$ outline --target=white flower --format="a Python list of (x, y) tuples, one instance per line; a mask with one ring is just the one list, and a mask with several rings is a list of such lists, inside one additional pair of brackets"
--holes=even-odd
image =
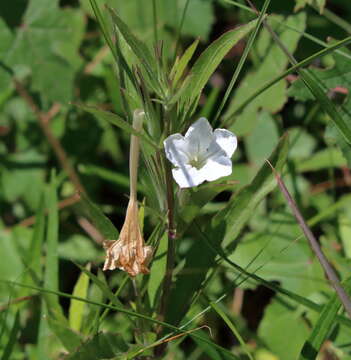
[(172, 171), (174, 179), (181, 188), (186, 188), (196, 186), (206, 181), (214, 181), (221, 177), (230, 175), (232, 172), (232, 163), (231, 158), (237, 147), (237, 137), (231, 132), (224, 129), (217, 129), (214, 131), (206, 118), (200, 118), (189, 127), (184, 137), (178, 133), (169, 136), (164, 142), (166, 157), (175, 167)]

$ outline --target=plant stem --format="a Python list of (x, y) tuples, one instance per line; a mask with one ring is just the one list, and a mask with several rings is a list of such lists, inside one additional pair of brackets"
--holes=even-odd
[[(173, 271), (175, 262), (175, 242), (176, 232), (174, 220), (174, 199), (173, 188), (172, 183), (173, 183), (171, 171), (171, 166), (169, 162), (164, 158), (164, 162), (166, 179), (167, 198), (168, 220), (168, 245), (166, 265), (166, 270), (165, 277), (163, 283), (163, 290), (160, 304), (159, 317), (163, 322), (167, 309), (168, 301), (170, 293), (171, 288)], [(168, 343), (163, 343), (155, 348), (155, 356), (160, 357), (163, 353)], [(162, 332), (163, 328), (161, 325), (157, 330), (159, 336)]]
[[(129, 161), (130, 183), (130, 201), (137, 201), (137, 185), (138, 167), (140, 148), (140, 137), (133, 135), (131, 135), (130, 152)], [(133, 116), (133, 127), (136, 131), (140, 132), (142, 128), (143, 119), (145, 114), (143, 110), (135, 110)]]

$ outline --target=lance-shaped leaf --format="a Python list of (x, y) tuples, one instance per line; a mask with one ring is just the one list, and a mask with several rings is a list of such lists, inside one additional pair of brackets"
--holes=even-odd
[(249, 23), (229, 31), (225, 33), (212, 43), (200, 56), (193, 66), (189, 75), (183, 84), (182, 96), (183, 103), (191, 104), (199, 95), (212, 74), (216, 69), (224, 57), (232, 47), (236, 44), (255, 27), (257, 20), (254, 20)]
[(132, 33), (127, 25), (122, 20), (112, 8), (108, 7), (112, 17), (113, 22), (117, 27), (119, 31), (138, 59), (141, 63), (143, 68), (148, 76), (148, 83), (153, 89), (155, 91), (162, 94), (162, 88), (159, 81), (158, 77), (159, 71), (158, 73), (157, 63), (156, 59), (153, 57), (147, 46)]

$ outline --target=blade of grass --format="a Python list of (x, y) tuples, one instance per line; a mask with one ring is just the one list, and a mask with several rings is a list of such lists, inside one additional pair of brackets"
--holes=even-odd
[[(71, 300), (69, 310), (69, 322), (71, 329), (80, 332), (83, 318), (84, 314), (85, 303), (74, 300)], [(89, 281), (89, 277), (84, 273), (82, 271), (74, 287), (73, 291), (73, 295), (81, 297), (86, 298), (88, 294)], [(90, 265), (88, 269), (89, 271)]]
[(190, 1), (191, 0), (187, 0), (185, 4), (183, 9), (182, 14), (181, 20), (178, 28), (177, 29), (176, 40), (176, 44), (175, 48), (174, 57), (176, 57), (179, 48), (181, 32), (183, 27), (186, 15)]
[(1, 358), (1, 360), (10, 360), (11, 358), (12, 350), (13, 352), (18, 336), (19, 331), (20, 333), (20, 326), (19, 311), (17, 311), (15, 317), (7, 343), (4, 349), (3, 350), (3, 354)]
[(104, 18), (98, 5), (96, 0), (89, 0), (94, 13), (99, 24), (104, 37), (106, 42), (108, 45), (116, 61), (119, 62), (119, 58), (117, 53), (116, 48), (113, 43), (112, 39), (109, 34), (108, 26)]
[(235, 337), (237, 338), (242, 348), (250, 360), (254, 360), (246, 344), (238, 331), (233, 323), (230, 319), (219, 306), (219, 305), (214, 302), (211, 302), (210, 305), (224, 321), (230, 329)]
[(255, 39), (258, 33), (258, 31), (266, 14), (269, 5), (271, 0), (265, 0), (260, 13), (255, 27), (253, 31), (251, 32), (243, 53), (236, 68), (232, 78), (226, 90), (225, 94), (223, 98), (216, 114), (213, 121), (216, 122), (218, 119), (229, 97), (242, 69), (244, 64), (251, 49), (253, 45)]
[[(331, 120), (344, 138), (351, 146), (351, 130), (342, 117), (336, 107), (333, 103), (328, 97), (323, 90), (321, 86), (321, 82), (316, 78), (313, 75), (309, 70), (301, 69), (297, 69), (298, 74), (300, 75), (303, 81), (306, 86), (311, 92), (324, 110), (329, 116)], [(289, 60), (293, 66), (297, 66), (298, 64), (297, 60), (294, 57), (289, 51), (279, 37), (265, 19), (263, 19), (263, 25), (271, 35), (274, 40)], [(250, 0), (247, 0), (250, 5), (255, 11), (258, 15), (259, 12)]]
[[(45, 287), (53, 291), (58, 291), (59, 275), (58, 252), (58, 210), (57, 206), (56, 181), (56, 175), (54, 169), (51, 173), (51, 179), (50, 184), (48, 189), (47, 200), (47, 208), (49, 209), (47, 227), (47, 248), (45, 265), (44, 284)], [(58, 304), (57, 297), (51, 296), (52, 301)]]
[(224, 126), (228, 126), (232, 125), (235, 115), (236, 115), (242, 112), (244, 108), (248, 105), (258, 96), (275, 84), (286, 77), (288, 75), (309, 64), (315, 60), (332, 52), (339, 48), (347, 45), (351, 43), (351, 36), (350, 36), (332, 45), (327, 48), (317, 52), (316, 53), (292, 66), (288, 69), (258, 89), (239, 106), (238, 106), (236, 110), (229, 114), (224, 117), (223, 116)]
[(320, 246), (304, 219), (295, 202), (292, 198), (289, 192), (279, 174), (274, 168), (270, 163), (270, 165), (273, 171), (278, 184), (297, 221), (304, 233), (309, 242), (311, 248), (317, 257), (327, 276), (331, 284), (334, 288), (340, 299), (347, 313), (351, 318), (351, 301), (348, 295), (340, 283), (337, 275), (322, 251)]
[[(246, 270), (228, 258), (226, 254), (223, 249), (215, 244), (202, 229), (198, 228), (199, 232), (201, 235), (207, 247), (216, 255), (217, 255), (239, 273), (247, 278), (252, 280), (257, 283), (279, 294), (286, 296), (291, 300), (312, 310), (318, 312), (322, 312), (322, 306), (316, 303), (293, 292), (271, 282), (264, 279), (257, 275)], [(351, 328), (351, 320), (343, 316), (338, 315), (337, 320), (338, 322)]]
[[(340, 308), (341, 304), (337, 294), (336, 293), (324, 307), (315, 325), (309, 338), (304, 344), (300, 354), (299, 360), (312, 360), (316, 358), (324, 342), (328, 337), (334, 328), (335, 324), (335, 319)], [(348, 294), (351, 290), (351, 280), (350, 278), (343, 283)]]
[(192, 104), (195, 99), (199, 96), (211, 75), (216, 69), (224, 57), (235, 44), (255, 28), (258, 20), (254, 20), (235, 29), (229, 31), (220, 36), (218, 39), (211, 43), (200, 56), (192, 67), (190, 75), (187, 77), (182, 86), (182, 102), (185, 104)]
[[(114, 305), (110, 305), (98, 302), (92, 301), (88, 299), (81, 298), (70, 294), (59, 291), (55, 291), (40, 287), (22, 284), (17, 282), (6, 280), (0, 279), (0, 282), (8, 284), (11, 286), (18, 286), (23, 287), (47, 294), (63, 297), (85, 302), (86, 303), (108, 309), (121, 312), (132, 317), (140, 318), (165, 327), (173, 330), (178, 333), (183, 333), (183, 331), (176, 326), (170, 324), (166, 322), (158, 320), (149, 316), (125, 309), (122, 307)], [(239, 359), (228, 350), (220, 346), (215, 343), (195, 334), (191, 335), (204, 342), (209, 344), (215, 348), (218, 349), (229, 358), (236, 360)]]
[[(278, 23), (281, 25), (286, 28), (298, 33), (302, 36), (319, 45), (323, 47), (328, 47), (329, 45), (325, 42), (314, 36), (304, 31), (302, 31), (291, 26), (287, 24), (286, 23), (285, 21), (281, 21), (273, 17), (272, 16), (271, 20)], [(227, 3), (235, 6), (239, 8), (252, 13), (255, 14), (255, 11), (249, 7), (245, 5), (241, 4), (236, 1), (232, 0), (222, 0)], [(335, 52), (347, 58), (351, 59), (350, 55), (340, 50), (335, 50)]]

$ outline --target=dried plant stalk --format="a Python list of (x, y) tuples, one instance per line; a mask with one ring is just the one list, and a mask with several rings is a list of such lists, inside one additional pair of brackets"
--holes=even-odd
[[(137, 180), (138, 164), (140, 145), (140, 139), (136, 136), (132, 135), (130, 149), (130, 198), (127, 209), (125, 221), (118, 240), (106, 240), (102, 243), (106, 251), (106, 259), (104, 265), (103, 270), (113, 270), (118, 268), (126, 272), (133, 277), (141, 273), (145, 274), (149, 273), (147, 266), (151, 259), (153, 251), (152, 247), (145, 245), (140, 229), (138, 214), (137, 191)], [(133, 118), (133, 127), (139, 132), (142, 128), (142, 123), (145, 113), (140, 110), (135, 110)]]

